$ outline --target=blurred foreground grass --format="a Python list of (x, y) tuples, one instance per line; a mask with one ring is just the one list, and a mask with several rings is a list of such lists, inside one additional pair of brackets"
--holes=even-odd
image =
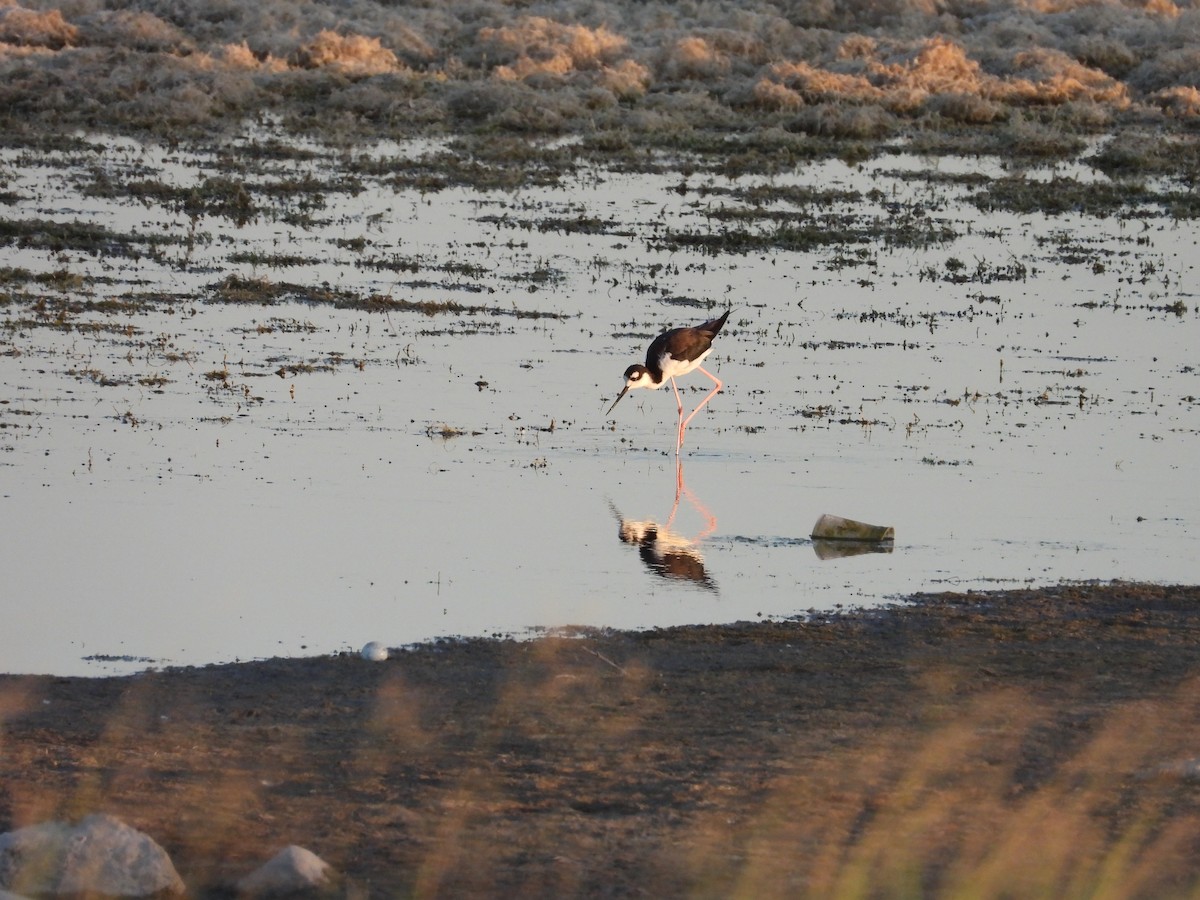
[(1006, 593), (922, 596), (913, 607), (803, 621), (552, 637), (531, 641), (450, 641), (396, 653), (384, 664), (347, 656), (171, 670), (112, 680), (6, 676), (0, 680), (0, 802), (4, 828), (101, 811), (116, 814), (164, 844), (196, 897), (215, 896), (287, 843), (305, 845), (343, 872), (333, 896), (551, 896), (1108, 898), (1197, 896), (1200, 883), (1200, 677), (1195, 650), (1200, 590), (1114, 583)]

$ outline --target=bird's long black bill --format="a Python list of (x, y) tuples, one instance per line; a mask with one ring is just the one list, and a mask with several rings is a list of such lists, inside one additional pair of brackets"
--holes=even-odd
[(610, 414), (615, 407), (619, 401), (629, 390), (629, 385), (623, 388), (606, 413), (606, 416)]

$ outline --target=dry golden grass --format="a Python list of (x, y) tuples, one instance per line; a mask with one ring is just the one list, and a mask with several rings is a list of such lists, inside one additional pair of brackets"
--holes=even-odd
[[(1200, 51), (1200, 11), (1168, 0), (1104, 4), (1080, 0), (942, 4), (914, 0), (797, 5), (775, 0), (747, 9), (620, 0), (597, 7), (559, 0), (530, 13), (494, 0), (408, 6), (293, 4), (278, 0), (243, 6), (207, 0), (166, 9), (154, 0), (136, 0), (112, 11), (97, 0), (7, 0), (0, 8), (0, 125), (12, 134), (65, 125), (202, 137), (269, 114), (296, 128), (337, 139), (411, 136), (455, 130), (546, 135), (616, 132), (662, 144), (665, 132), (684, 139), (694, 130), (744, 134), (790, 126), (788, 117), (811, 106), (796, 130), (856, 141), (951, 124), (979, 129), (999, 128), (1016, 112), (1040, 118), (1067, 132), (1181, 126), (1196, 119), (1196, 58)], [(466, 94), (477, 112), (461, 115)]]

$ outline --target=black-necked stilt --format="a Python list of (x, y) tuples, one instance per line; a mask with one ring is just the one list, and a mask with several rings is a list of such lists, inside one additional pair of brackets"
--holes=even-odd
[[(679, 420), (676, 453), (681, 449), (685, 430), (694, 416), (724, 386), (721, 381), (701, 366), (703, 359), (711, 352), (713, 340), (722, 328), (730, 313), (728, 309), (722, 316), (697, 326), (670, 329), (654, 339), (648, 348), (645, 365), (631, 365), (624, 373), (626, 384), (606, 414), (607, 416), (626, 393), (635, 388), (659, 388), (669, 378), (676, 398)], [(682, 401), (674, 380), (697, 369), (711, 379), (716, 385), (684, 420)]]

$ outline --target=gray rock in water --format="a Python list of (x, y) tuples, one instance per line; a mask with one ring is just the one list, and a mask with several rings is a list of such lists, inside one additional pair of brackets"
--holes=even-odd
[(291, 845), (278, 853), (264, 865), (237, 883), (237, 890), (244, 895), (258, 896), (286, 894), (323, 887), (328, 882), (331, 871), (330, 866), (311, 851), (295, 845)]
[(0, 834), (0, 887), (30, 894), (96, 894), (114, 897), (145, 897), (162, 893), (183, 893), (185, 887), (166, 852), (149, 837), (109, 815), (98, 814), (87, 817), (74, 826), (59, 822), (49, 822)]

